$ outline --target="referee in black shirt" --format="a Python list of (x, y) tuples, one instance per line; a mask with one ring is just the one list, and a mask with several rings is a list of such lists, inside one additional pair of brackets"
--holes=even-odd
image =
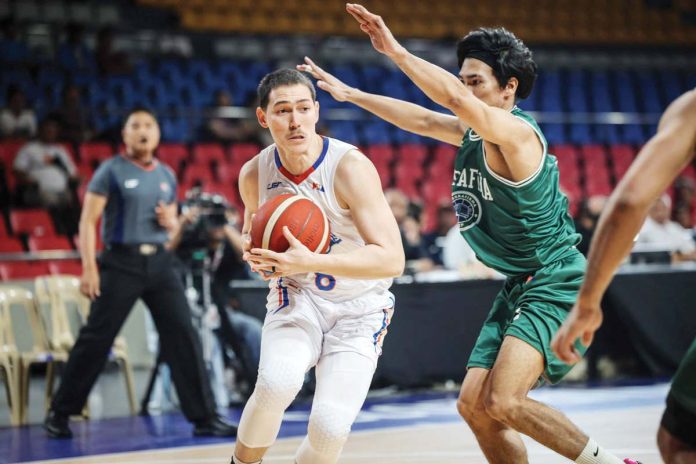
[[(153, 114), (145, 109), (135, 109), (128, 115), (122, 132), (126, 153), (117, 155), (101, 164), (88, 185), (79, 226), (83, 270), (80, 291), (92, 300), (89, 318), (80, 332), (64, 370), (60, 387), (53, 399), (44, 427), (51, 438), (71, 438), (72, 433), (68, 425), (68, 416), (80, 413), (93, 386), (107, 359), (111, 346), (137, 299), (141, 297), (150, 310), (159, 334), (163, 359), (169, 365), (183, 412), (194, 425), (193, 434), (199, 436), (235, 436), (237, 428), (217, 415), (197, 333), (194, 329), (183, 286), (174, 269), (173, 256), (163, 248), (168, 238), (168, 231), (176, 222), (176, 181), (173, 171), (152, 157), (161, 137), (159, 127)], [(96, 223), (103, 213), (102, 231), (105, 248), (97, 268), (96, 253)]]

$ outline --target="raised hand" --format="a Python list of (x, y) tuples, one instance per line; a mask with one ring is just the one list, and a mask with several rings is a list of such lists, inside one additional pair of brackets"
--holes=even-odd
[(342, 102), (347, 101), (350, 94), (354, 89), (348, 86), (331, 74), (327, 72), (320, 67), (309, 58), (304, 58), (305, 64), (296, 65), (299, 71), (310, 73), (317, 81), (317, 86), (321, 89), (327, 92), (336, 100)]
[(377, 51), (386, 55), (391, 58), (406, 50), (398, 43), (389, 29), (386, 25), (381, 17), (370, 12), (362, 5), (346, 3), (346, 11), (352, 15), (360, 25), (361, 30), (365, 32), (370, 38), (373, 46)]

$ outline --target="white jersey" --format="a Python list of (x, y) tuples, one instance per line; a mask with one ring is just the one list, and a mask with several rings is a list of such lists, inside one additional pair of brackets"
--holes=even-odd
[[(334, 180), (337, 167), (344, 154), (357, 148), (335, 139), (324, 137), (322, 153), (311, 168), (301, 175), (293, 175), (283, 166), (275, 144), (263, 149), (258, 157), (259, 205), (280, 194), (291, 193), (303, 195), (318, 204), (327, 216), (331, 230), (331, 241), (328, 253), (345, 253), (366, 245), (352, 219), (350, 211), (341, 207), (336, 198), (334, 188)], [(377, 294), (390, 294), (386, 292), (392, 283), (392, 279), (354, 279), (315, 273), (295, 275), (272, 280), (269, 284), (270, 292), (268, 301), (269, 309), (277, 303), (278, 309), (289, 304), (288, 292), (309, 291), (325, 299), (335, 302), (346, 301)]]

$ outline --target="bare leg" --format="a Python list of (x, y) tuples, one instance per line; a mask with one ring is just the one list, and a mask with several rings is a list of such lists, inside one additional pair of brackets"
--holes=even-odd
[(666, 464), (696, 464), (696, 449), (690, 447), (675, 437), (671, 433), (661, 426), (658, 431), (657, 438), (658, 445), (662, 458)]
[(481, 368), (470, 368), (465, 377), (457, 404), (458, 411), (473, 431), (482, 450), (489, 463), (510, 463), (523, 464), (528, 462), (526, 449), (518, 432), (501, 422), (492, 418), (485, 410), (482, 393), (489, 378), (489, 370)]
[(573, 461), (577, 459), (587, 444), (589, 437), (560, 412), (544, 404), (526, 397), (544, 369), (544, 358), (538, 351), (524, 341), (508, 335), (504, 340), (496, 362), (490, 373), (484, 394), (484, 406), (490, 416), (520, 432)]

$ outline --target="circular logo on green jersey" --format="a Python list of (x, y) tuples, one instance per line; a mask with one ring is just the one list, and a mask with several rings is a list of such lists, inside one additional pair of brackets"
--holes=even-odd
[(453, 206), (458, 220), (460, 231), (464, 231), (476, 225), (480, 221), (481, 215), (481, 205), (477, 197), (468, 192), (464, 191), (465, 192), (457, 192), (453, 194)]

